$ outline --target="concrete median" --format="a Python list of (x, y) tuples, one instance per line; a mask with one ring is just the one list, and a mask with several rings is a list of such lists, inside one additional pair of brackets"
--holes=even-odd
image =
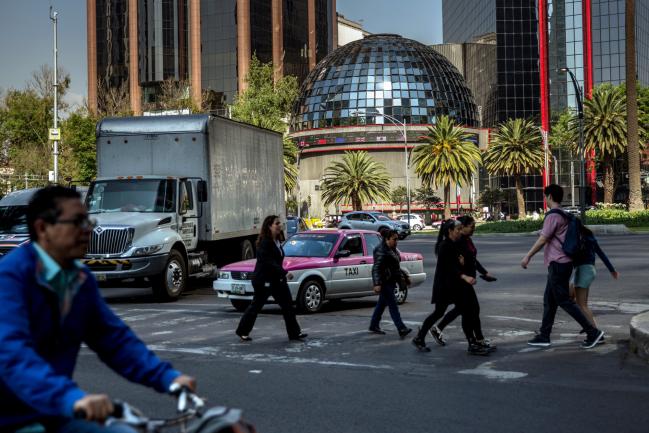
[(648, 361), (649, 361), (649, 311), (633, 316), (630, 325), (630, 348), (632, 352), (637, 354), (640, 357)]

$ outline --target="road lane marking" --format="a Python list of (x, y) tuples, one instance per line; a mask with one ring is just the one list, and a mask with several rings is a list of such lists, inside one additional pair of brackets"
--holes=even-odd
[(382, 364), (376, 364), (356, 363), (340, 361), (335, 361), (312, 358), (295, 357), (279, 355), (273, 355), (261, 353), (249, 353), (243, 354), (223, 351), (217, 348), (212, 347), (192, 348), (186, 348), (170, 347), (163, 344), (155, 344), (148, 347), (155, 352), (165, 352), (182, 353), (211, 356), (218, 356), (230, 359), (268, 363), (303, 364), (311, 364), (325, 366), (335, 366), (342, 367), (363, 368), (381, 370), (394, 370), (393, 366)]
[(459, 374), (471, 375), (475, 375), (482, 376), (488, 379), (502, 380), (508, 380), (519, 379), (527, 376), (528, 374), (523, 372), (511, 371), (502, 371), (494, 369), (494, 362), (488, 362), (481, 364), (474, 369), (464, 370), (458, 371)]
[(485, 317), (490, 318), (498, 320), (508, 320), (521, 321), (533, 323), (541, 323), (541, 320), (524, 318), (511, 316), (498, 316), (490, 315)]

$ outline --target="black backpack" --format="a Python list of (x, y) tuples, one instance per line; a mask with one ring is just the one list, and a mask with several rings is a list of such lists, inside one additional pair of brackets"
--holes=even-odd
[(562, 249), (574, 262), (580, 262), (588, 256), (588, 247), (582, 231), (583, 224), (580, 219), (571, 214), (565, 212), (559, 209), (553, 209), (548, 212), (547, 216), (552, 213), (561, 215), (567, 222), (567, 228), (565, 240), (561, 243)]

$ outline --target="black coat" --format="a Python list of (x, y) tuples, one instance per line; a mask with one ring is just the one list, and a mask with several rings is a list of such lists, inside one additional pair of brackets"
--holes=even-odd
[(459, 260), (461, 253), (460, 245), (456, 242), (449, 240), (444, 240), (440, 245), (438, 254), (433, 286), (431, 303), (454, 303), (456, 294), (462, 282), (460, 277), (464, 272)]
[(483, 267), (477, 259), (477, 250), (470, 237), (466, 236), (462, 236), (462, 238), (458, 242), (459, 249), (464, 258), (465, 265), (464, 266), (464, 274), (475, 278), (478, 272), (483, 275), (487, 274), (487, 270)]
[(262, 240), (257, 249), (257, 259), (254, 271), (254, 276), (252, 282), (254, 288), (262, 287), (267, 283), (273, 286), (284, 283), (287, 272), (282, 265), (284, 257), (284, 252), (280, 245), (279, 249), (273, 240), (267, 238)]
[(387, 243), (383, 242), (375, 248), (373, 254), (373, 258), (372, 277), (374, 286), (393, 284), (396, 284), (401, 279), (400, 256), (398, 252), (388, 247)]

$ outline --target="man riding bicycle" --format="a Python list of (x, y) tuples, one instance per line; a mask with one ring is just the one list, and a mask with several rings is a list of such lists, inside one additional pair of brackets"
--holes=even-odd
[[(72, 379), (77, 356), (82, 342), (96, 353), (102, 361), (127, 379), (153, 388), (160, 392), (167, 392), (172, 382), (195, 390), (195, 379), (175, 370), (169, 363), (161, 361), (109, 308), (100, 295), (95, 278), (87, 268), (78, 261), (85, 254), (93, 225), (77, 191), (59, 186), (42, 188), (35, 194), (28, 207), (27, 218), (31, 242), (14, 250), (0, 261), (0, 403), (0, 431), (14, 431), (35, 423), (41, 424), (49, 432), (130, 432), (122, 426), (104, 427), (99, 424), (113, 411), (111, 399), (103, 394), (89, 394), (80, 389)], [(85, 419), (74, 419), (75, 413), (85, 413)]]

